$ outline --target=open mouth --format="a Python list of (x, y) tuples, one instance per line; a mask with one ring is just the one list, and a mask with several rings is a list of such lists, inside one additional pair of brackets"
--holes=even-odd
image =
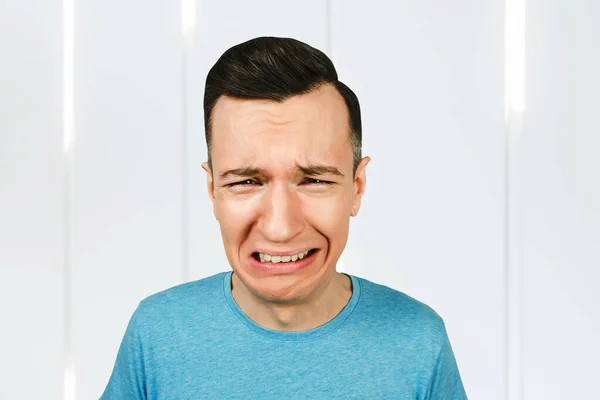
[(263, 263), (270, 263), (275, 264), (279, 263), (283, 264), (298, 261), (311, 256), (319, 250), (315, 248), (304, 252), (292, 255), (280, 256), (271, 255), (257, 252), (252, 253), (252, 257), (257, 261)]

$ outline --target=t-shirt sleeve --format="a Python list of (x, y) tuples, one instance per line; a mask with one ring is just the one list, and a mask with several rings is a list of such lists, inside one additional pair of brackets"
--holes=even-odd
[(463, 386), (457, 364), (448, 338), (446, 334), (438, 355), (428, 389), (427, 400), (466, 400), (467, 396)]
[(130, 320), (119, 348), (114, 367), (108, 383), (100, 399), (103, 400), (118, 400), (122, 399), (141, 400), (146, 400), (144, 360), (139, 324), (140, 305), (137, 307)]

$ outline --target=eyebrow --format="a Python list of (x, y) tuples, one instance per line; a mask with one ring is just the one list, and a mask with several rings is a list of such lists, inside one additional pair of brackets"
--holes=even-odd
[(342, 177), (344, 176), (338, 169), (332, 166), (322, 165), (310, 165), (308, 166), (298, 166), (298, 169), (306, 175), (317, 176), (321, 175), (330, 174), (336, 175)]
[[(306, 166), (298, 166), (297, 169), (306, 175), (317, 176), (325, 175), (326, 174), (330, 174), (342, 177), (344, 176), (336, 167), (325, 165), (310, 165)], [(223, 179), (227, 178), (229, 176), (246, 177), (253, 176), (264, 173), (264, 170), (258, 168), (248, 167), (238, 168), (232, 169), (220, 174), (220, 178)]]
[(229, 170), (221, 174), (219, 178), (224, 179), (229, 176), (245, 177), (258, 175), (258, 174), (262, 172), (260, 169), (246, 167), (248, 168), (238, 168)]

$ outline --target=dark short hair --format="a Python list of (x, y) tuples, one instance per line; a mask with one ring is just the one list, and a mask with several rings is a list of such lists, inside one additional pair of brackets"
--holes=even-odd
[(353, 151), (354, 173), (361, 159), (362, 135), (360, 105), (357, 97), (351, 89), (339, 80), (336, 70), (331, 60), (321, 51), (295, 39), (275, 37), (259, 37), (231, 47), (221, 56), (210, 70), (206, 80), (204, 99), (204, 110), (205, 132), (208, 154), (208, 162), (212, 169), (211, 149), (212, 135), (211, 129), (212, 111), (218, 99), (222, 96), (244, 99), (266, 99), (282, 102), (292, 96), (308, 93), (323, 84), (332, 84), (343, 97), (349, 113), (349, 139)]

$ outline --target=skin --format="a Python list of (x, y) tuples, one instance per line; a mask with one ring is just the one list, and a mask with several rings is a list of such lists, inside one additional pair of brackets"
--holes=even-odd
[[(237, 99), (223, 96), (217, 101), (212, 113), (212, 169), (204, 162), (209, 196), (213, 203), (213, 212), (219, 223), (226, 255), (233, 270), (232, 291), (235, 301), (249, 318), (263, 327), (276, 330), (297, 331), (315, 328), (333, 319), (347, 305), (352, 293), (350, 278), (336, 271), (336, 264), (347, 242), (350, 216), (357, 216), (366, 184), (365, 168), (371, 158), (364, 156), (353, 176), (353, 159), (349, 136), (348, 112), (344, 100), (333, 86), (325, 84), (304, 95), (293, 96), (281, 103), (268, 100)], [(250, 258), (255, 251), (271, 254), (278, 252), (293, 253), (315, 248), (319, 249), (309, 267), (290, 273), (268, 274), (252, 266)], [(309, 171), (308, 166), (325, 166), (333, 171), (313, 169)]]

